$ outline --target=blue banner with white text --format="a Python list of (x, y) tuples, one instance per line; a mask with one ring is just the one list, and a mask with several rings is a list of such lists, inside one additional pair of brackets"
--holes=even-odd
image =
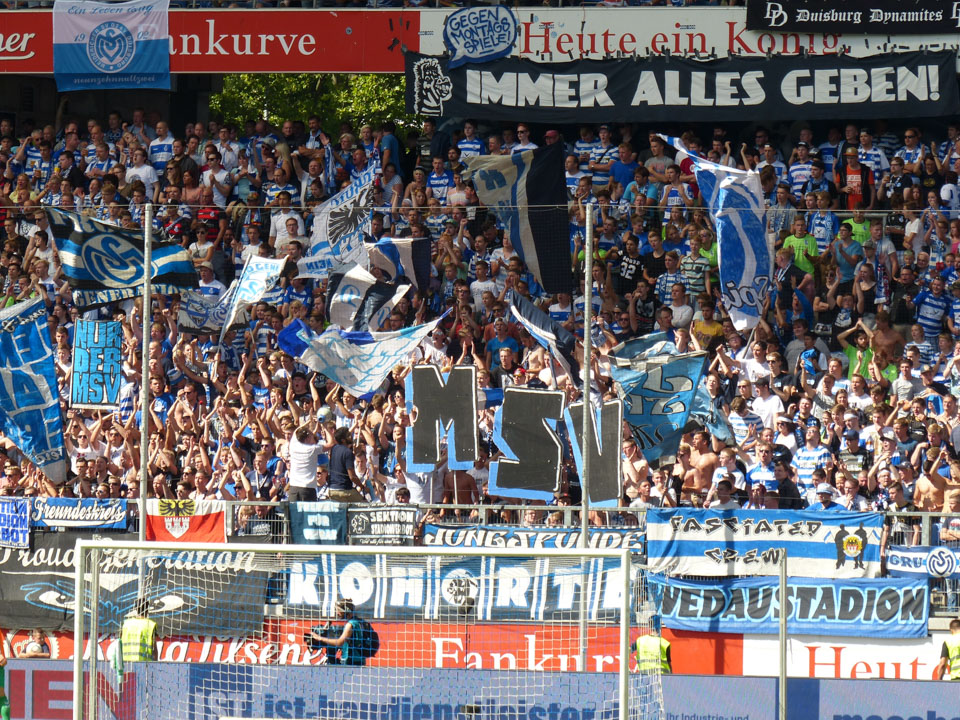
[(19, 548), (29, 548), (30, 542), (30, 501), (25, 498), (2, 498), (0, 502), (0, 547)]
[(941, 578), (960, 579), (960, 549), (943, 546), (892, 546), (887, 549), (886, 558), (887, 571), (890, 576), (897, 577), (928, 578)]
[(60, 498), (56, 497), (42, 498), (33, 499), (30, 525), (35, 528), (54, 529), (68, 528), (73, 529), (125, 530), (127, 523), (127, 500), (122, 498), (101, 499), (89, 498)]
[(347, 504), (321, 501), (322, 502), (292, 502), (287, 505), (291, 537), (294, 544), (346, 544), (347, 516)]
[[(791, 634), (801, 634), (858, 637), (910, 638), (926, 637), (929, 612), (929, 591), (928, 582), (893, 578), (844, 580), (791, 577), (788, 582), (788, 629)], [(779, 630), (780, 607), (777, 578), (759, 577), (691, 581), (657, 575), (648, 575), (648, 581), (656, 584), (663, 626), (678, 630), (743, 634), (777, 634)]]
[(170, 89), (169, 35), (168, 28), (168, 0), (128, 0), (124, 2), (100, 2), (93, 0), (55, 0), (53, 12), (53, 61), (55, 81), (59, 92), (100, 89)]
[(673, 575), (695, 575), (712, 577), (778, 574), (782, 554), (786, 551), (789, 575), (794, 576), (829, 578), (853, 578), (876, 577), (880, 571), (880, 545), (883, 523), (882, 513), (790, 511), (786, 510), (718, 511), (689, 508), (647, 509), (647, 539), (648, 563), (651, 571)]
[(122, 369), (122, 328), (120, 322), (99, 322), (78, 320), (75, 325), (73, 359), (71, 381), (71, 407), (95, 409), (111, 409), (116, 408), (123, 378)]
[(66, 466), (58, 388), (54, 365), (53, 347), (47, 322), (47, 313), (44, 301), (39, 299), (22, 302), (0, 311), (0, 431), (55, 483), (65, 481)]

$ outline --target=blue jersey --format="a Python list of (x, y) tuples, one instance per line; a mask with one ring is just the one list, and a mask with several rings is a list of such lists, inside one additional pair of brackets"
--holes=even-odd
[(828, 210), (823, 216), (820, 212), (813, 213), (808, 220), (807, 231), (816, 238), (819, 255), (823, 255), (826, 251), (827, 247), (836, 237), (839, 229), (840, 223), (838, 216)]
[[(618, 155), (618, 151), (617, 146), (611, 144), (604, 148), (599, 144), (591, 150), (590, 160), (595, 163), (606, 164), (611, 163), (617, 159)], [(611, 170), (600, 171), (593, 170), (593, 184), (596, 186), (608, 185), (611, 175)]]
[[(574, 151), (578, 158), (580, 171), (585, 173), (590, 174), (589, 165), (589, 161), (592, 157), (593, 150), (600, 147), (600, 143), (599, 139), (594, 139), (590, 141), (577, 140), (574, 144)], [(590, 157), (586, 161), (580, 160), (580, 156), (586, 154)]]
[(810, 172), (812, 165), (810, 161), (805, 162), (797, 162), (790, 166), (787, 176), (787, 180), (791, 187), (791, 191), (797, 199), (802, 199), (805, 190), (806, 184), (810, 177)]
[(433, 196), (440, 200), (441, 204), (446, 204), (448, 192), (455, 187), (453, 175), (452, 171), (446, 170), (439, 174), (432, 172), (427, 179), (427, 187), (431, 189)]
[(942, 322), (953, 300), (945, 293), (935, 296), (931, 291), (923, 290), (917, 296), (914, 301), (916, 312), (916, 321), (923, 327), (926, 340), (936, 339), (942, 329)]
[(173, 157), (173, 143), (174, 139), (169, 133), (165, 139), (156, 139), (151, 142), (149, 148), (149, 161), (160, 176), (162, 177), (166, 167), (167, 162)]
[(471, 139), (464, 138), (457, 143), (457, 147), (460, 151), (462, 160), (466, 158), (475, 157), (487, 154), (487, 148), (483, 141), (477, 138)]

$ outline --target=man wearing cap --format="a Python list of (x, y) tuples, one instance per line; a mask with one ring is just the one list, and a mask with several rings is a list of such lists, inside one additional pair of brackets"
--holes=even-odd
[(794, 159), (791, 163), (787, 175), (787, 182), (789, 183), (791, 191), (798, 203), (804, 195), (804, 189), (810, 177), (812, 168), (813, 161), (810, 157), (810, 152), (809, 143), (800, 140), (797, 144), (792, 156)]
[(875, 204), (876, 197), (874, 176), (871, 170), (859, 162), (857, 147), (848, 147), (844, 152), (845, 162), (843, 166), (838, 166), (836, 170), (838, 190), (846, 198), (844, 205), (846, 209), (852, 211), (858, 203), (862, 202), (866, 210), (872, 210)]
[(818, 502), (811, 505), (807, 508), (810, 511), (819, 511), (838, 512), (844, 510), (843, 506), (834, 502), (835, 490), (833, 486), (826, 482), (817, 484), (816, 491)]
[(756, 394), (751, 403), (751, 408), (761, 419), (765, 428), (775, 429), (774, 420), (778, 414), (784, 412), (784, 407), (780, 398), (770, 390), (770, 375), (760, 375), (754, 382)]
[(200, 262), (199, 269), (199, 284), (198, 289), (200, 293), (209, 299), (216, 299), (226, 291), (225, 285), (218, 280), (214, 276), (213, 264), (208, 261)]
[(593, 187), (598, 190), (608, 185), (610, 181), (612, 166), (618, 156), (618, 148), (611, 142), (612, 130), (608, 124), (602, 124), (599, 129), (599, 144), (591, 150), (587, 169), (593, 174)]
[(803, 195), (810, 193), (817, 193), (824, 192), (828, 193), (831, 199), (830, 207), (834, 209), (838, 208), (838, 193), (836, 185), (827, 176), (827, 168), (824, 160), (818, 158), (811, 161), (809, 176), (802, 188)]

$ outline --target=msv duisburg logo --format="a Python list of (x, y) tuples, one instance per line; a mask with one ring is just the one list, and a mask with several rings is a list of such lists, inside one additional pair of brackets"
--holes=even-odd
[(134, 55), (136, 43), (133, 35), (125, 25), (114, 21), (108, 21), (99, 25), (91, 32), (87, 45), (87, 53), (91, 62), (96, 68), (105, 73), (116, 73), (127, 67)]

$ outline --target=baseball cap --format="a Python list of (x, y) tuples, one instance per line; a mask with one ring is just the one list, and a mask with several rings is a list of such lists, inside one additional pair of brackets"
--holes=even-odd
[(796, 145), (796, 147), (800, 147), (809, 148), (809, 144), (807, 142), (803, 141), (798, 141)]
[(825, 164), (822, 160), (818, 159), (816, 159), (811, 162), (811, 167), (816, 167), (820, 169), (824, 169), (826, 168)]
[(854, 420), (858, 418), (857, 414), (856, 414), (852, 412), (848, 412), (844, 414), (844, 420)]
[(934, 370), (933, 366), (932, 366), (928, 364), (924, 364), (921, 368), (921, 374), (924, 374), (929, 372), (933, 372)]
[(828, 494), (832, 495), (834, 491), (833, 487), (828, 483), (820, 483), (816, 488), (816, 494)]
[(859, 433), (855, 430), (846, 430), (843, 434), (844, 438), (849, 441), (854, 441), (859, 439)]
[(199, 267), (208, 269), (213, 270), (213, 264), (208, 261), (203, 261), (205, 262), (200, 263)]
[(868, 239), (864, 241), (863, 246), (865, 248), (876, 248), (876, 244), (872, 238), (868, 238)]
[(849, 156), (858, 156), (858, 151), (856, 147), (850, 146), (844, 151), (844, 155)]

